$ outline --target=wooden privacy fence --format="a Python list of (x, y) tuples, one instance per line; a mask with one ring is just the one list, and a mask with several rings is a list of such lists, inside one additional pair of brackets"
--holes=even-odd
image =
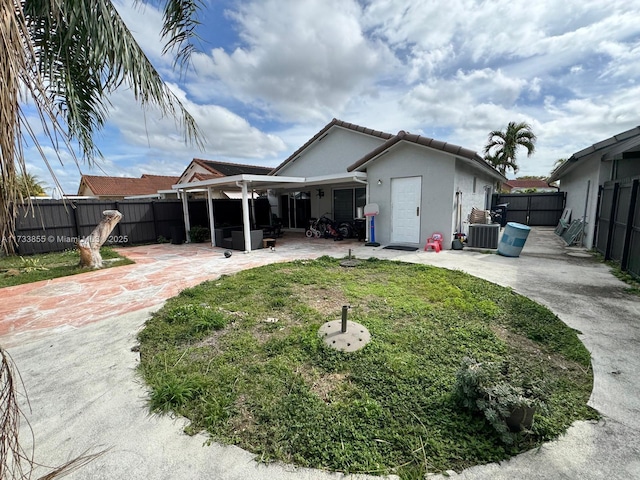
[[(123, 215), (123, 219), (118, 223), (105, 244), (124, 246), (157, 242), (160, 237), (170, 240), (177, 235), (184, 240), (184, 223), (182, 202), (178, 200), (121, 200), (117, 201), (99, 200), (34, 200), (33, 208), (25, 205), (18, 206), (16, 232), (19, 255), (52, 252), (74, 248), (77, 240), (90, 234), (101, 219), (103, 210), (119, 210)], [(212, 201), (216, 225), (240, 225), (242, 221), (242, 208), (240, 200), (219, 199)], [(191, 226), (209, 227), (206, 199), (190, 199), (188, 203)], [(269, 224), (269, 207), (266, 199), (258, 199), (255, 203), (258, 222)]]
[(613, 260), (620, 263), (621, 270), (629, 272), (636, 278), (640, 278), (640, 198), (639, 200), (640, 177), (635, 177), (630, 179), (607, 182), (600, 187), (596, 239), (596, 250), (604, 256), (605, 260)]

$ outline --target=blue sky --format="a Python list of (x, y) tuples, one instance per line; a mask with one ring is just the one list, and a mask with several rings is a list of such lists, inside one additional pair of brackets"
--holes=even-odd
[[(203, 152), (184, 145), (173, 121), (136, 107), (130, 92), (124, 89), (113, 95), (108, 125), (96, 140), (105, 158), (97, 166), (75, 165), (69, 155), (62, 151), (64, 166), (51, 156), (52, 168), (66, 193), (76, 193), (81, 173), (136, 176), (146, 173), (179, 175), (194, 157), (267, 166), (278, 165), (333, 118), (392, 133), (403, 130), (454, 143), (481, 152), (491, 130), (504, 129), (509, 121), (527, 121), (538, 138), (536, 155), (519, 154), (520, 175), (548, 175), (556, 160), (640, 124), (640, 3), (615, 0), (526, 0), (451, 0), (447, 2), (420, 0), (271, 0), (241, 1), (203, 0), (198, 51), (192, 58), (192, 69), (181, 74), (172, 70), (173, 58), (161, 55), (159, 35), (161, 15), (152, 5), (134, 6), (130, 0), (115, 0), (116, 7), (154, 65), (198, 121), (207, 138)], [(28, 169), (51, 188), (55, 184), (36, 152), (27, 151)]]

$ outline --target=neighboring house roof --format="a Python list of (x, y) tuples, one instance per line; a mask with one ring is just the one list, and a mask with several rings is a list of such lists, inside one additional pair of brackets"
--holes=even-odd
[(415, 134), (411, 134), (401, 130), (397, 135), (393, 136), (386, 142), (375, 149), (347, 168), (349, 172), (356, 170), (363, 169), (367, 163), (371, 161), (400, 142), (404, 141), (424, 146), (445, 152), (455, 156), (467, 159), (476, 163), (481, 167), (502, 181), (506, 181), (506, 178), (490, 165), (476, 152), (466, 148), (453, 144), (437, 140), (427, 137)]
[[(211, 172), (212, 176), (208, 178), (216, 178), (226, 176), (230, 176), (242, 174), (265, 175), (269, 174), (274, 169), (271, 167), (267, 167), (216, 161), (194, 158), (192, 162), (199, 164), (204, 168)], [(199, 176), (203, 174), (195, 174)]]
[(106, 196), (121, 197), (125, 196), (154, 194), (161, 190), (171, 190), (173, 184), (177, 183), (179, 177), (144, 174), (139, 178), (86, 175), (82, 175), (78, 191), (78, 195), (88, 195), (89, 190), (94, 196)]
[(602, 161), (610, 160), (629, 152), (636, 152), (640, 151), (640, 125), (634, 128), (608, 138), (608, 139), (598, 142), (574, 154), (553, 171), (549, 179), (549, 183), (558, 180), (569, 171), (573, 169), (580, 160), (595, 153), (600, 153)]
[(275, 175), (289, 163), (291, 162), (306, 149), (315, 142), (320, 139), (333, 127), (341, 127), (369, 135), (386, 139), (392, 138), (393, 134), (375, 130), (339, 120), (335, 118), (308, 141), (285, 160), (280, 165), (273, 169), (269, 175)]
[(543, 189), (558, 188), (548, 184), (546, 181), (538, 179), (525, 179), (519, 180), (509, 180), (503, 184), (510, 189)]

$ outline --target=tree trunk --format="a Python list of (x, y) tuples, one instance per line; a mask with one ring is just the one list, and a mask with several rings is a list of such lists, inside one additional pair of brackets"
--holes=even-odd
[(97, 269), (102, 267), (102, 258), (100, 254), (100, 248), (104, 243), (113, 229), (123, 216), (118, 210), (105, 210), (101, 221), (88, 237), (83, 238), (77, 242), (80, 253), (80, 267), (87, 268)]

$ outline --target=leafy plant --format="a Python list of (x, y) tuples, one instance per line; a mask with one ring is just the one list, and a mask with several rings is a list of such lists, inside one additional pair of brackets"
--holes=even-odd
[(519, 423), (515, 426), (509, 422), (515, 412), (533, 410), (544, 406), (542, 389), (522, 380), (518, 383), (514, 382), (515, 378), (509, 375), (509, 365), (495, 362), (479, 362), (469, 357), (464, 357), (460, 368), (456, 374), (455, 395), (459, 403), (464, 407), (473, 411), (482, 412), (487, 420), (500, 436), (503, 442), (510, 445), (517, 442), (519, 427), (529, 430), (531, 426)]
[(189, 235), (192, 242), (197, 243), (202, 243), (206, 241), (210, 236), (210, 229), (206, 227), (198, 226), (193, 226), (189, 232)]
[(170, 243), (169, 242), (169, 240), (165, 237), (163, 235), (159, 235), (157, 239), (157, 243), (162, 244)]
[(49, 269), (41, 264), (40, 259), (36, 258), (25, 258), (20, 255), (21, 263), (21, 270), (26, 273), (36, 271), (45, 271)]

